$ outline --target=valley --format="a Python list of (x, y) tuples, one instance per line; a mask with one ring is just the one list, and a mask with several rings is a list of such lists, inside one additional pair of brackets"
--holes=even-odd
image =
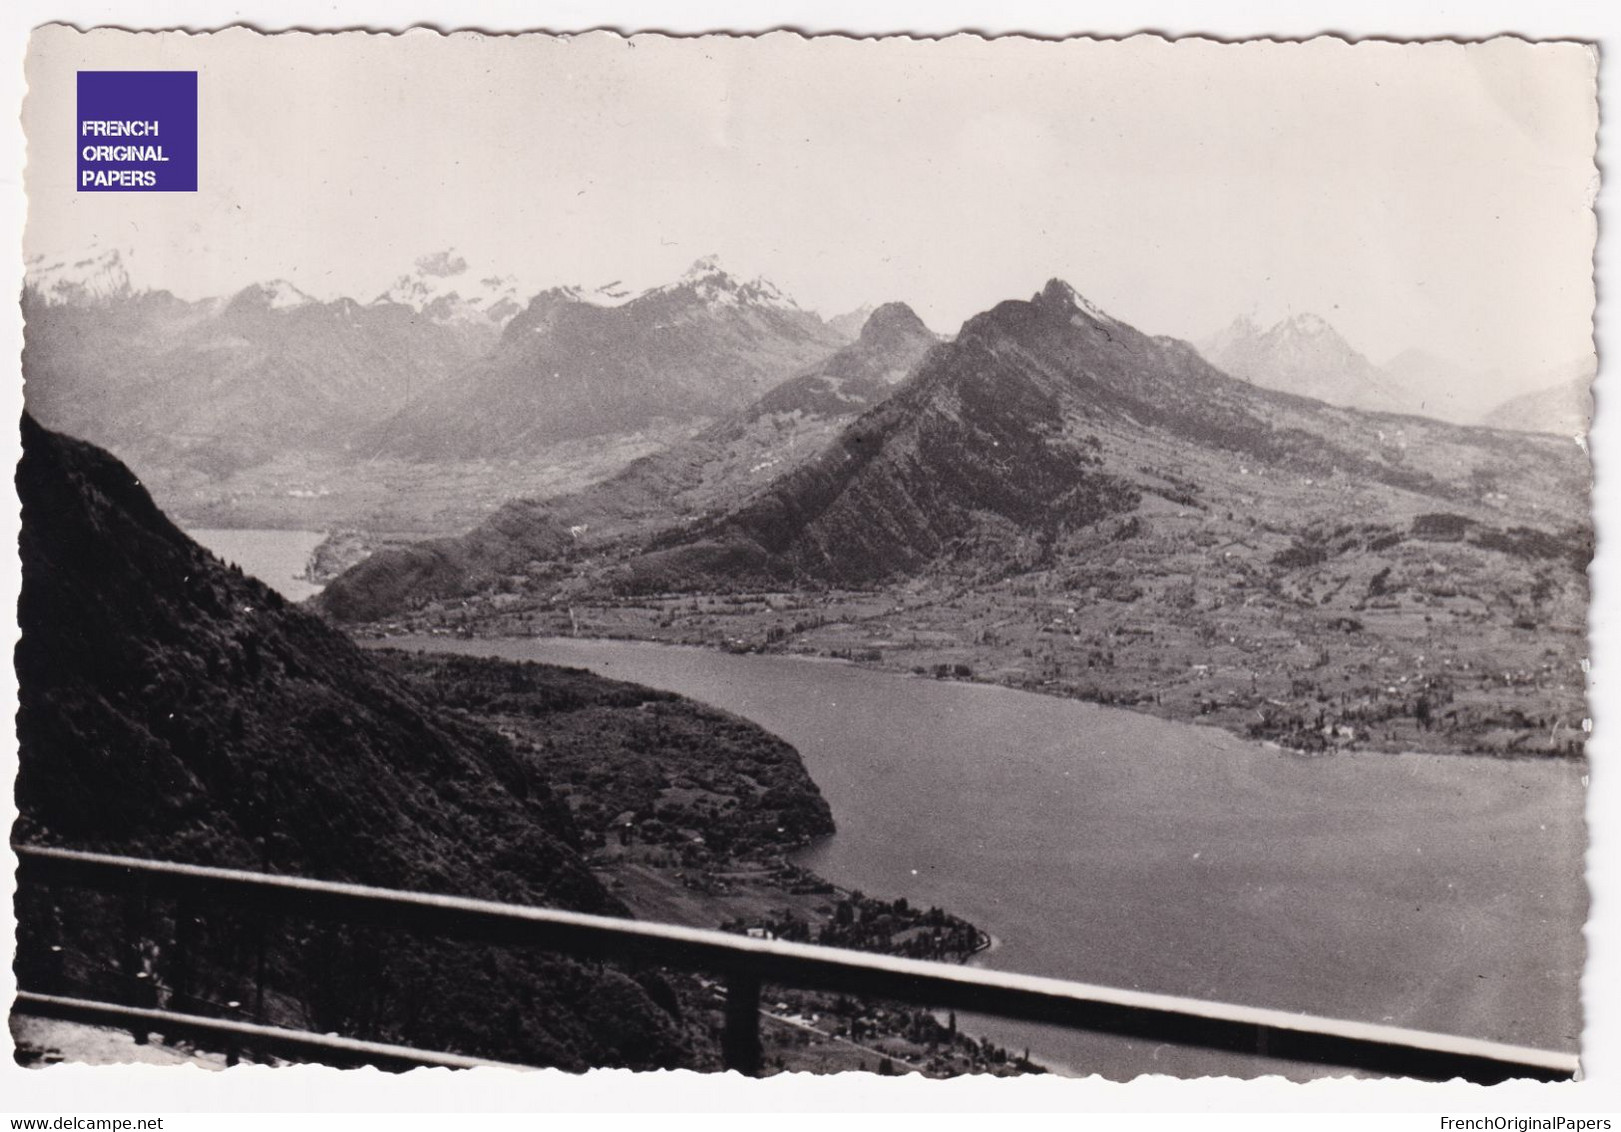
[(165, 509), (193, 526), (349, 531), (365, 535), (373, 546), (454, 535), (498, 509), (512, 495), (539, 498), (578, 491), (692, 435), (692, 425), (680, 425), (592, 441), (560, 442), (535, 459), (422, 462), (382, 457), (360, 461), (329, 453), (292, 449), (250, 466), (215, 475), (156, 458), (128, 460)]

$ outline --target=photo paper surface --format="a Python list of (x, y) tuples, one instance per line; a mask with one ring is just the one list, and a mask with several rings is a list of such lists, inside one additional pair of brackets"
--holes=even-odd
[(899, 38), (83, 31), (47, 26), (28, 48), (17, 822), (16, 1056), (26, 1064), (463, 1064), (824, 1074), (1569, 1078), (1581, 1057), (1592, 409), (1596, 52), (1582, 43)]

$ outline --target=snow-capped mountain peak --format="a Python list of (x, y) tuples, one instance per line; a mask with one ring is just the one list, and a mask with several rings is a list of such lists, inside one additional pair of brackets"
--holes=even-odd
[(128, 296), (133, 290), (128, 269), (126, 252), (117, 248), (91, 250), (83, 254), (61, 257), (33, 256), (26, 263), (26, 286), (51, 304), (70, 303), (93, 304), (111, 301)]
[(696, 260), (673, 285), (653, 289), (653, 293), (688, 290), (706, 306), (715, 307), (764, 306), (796, 311), (800, 309), (797, 303), (769, 281), (760, 276), (746, 282), (728, 272), (721, 264), (718, 256), (709, 255)]
[(1274, 328), (1274, 333), (1289, 333), (1305, 336), (1317, 337), (1325, 335), (1338, 335), (1333, 327), (1319, 315), (1309, 312), (1302, 312), (1291, 317)]
[(500, 325), (521, 309), (522, 302), (516, 281), (511, 276), (479, 275), (471, 270), (466, 259), (452, 248), (418, 257), (411, 271), (401, 275), (392, 286), (375, 299), (376, 304), (399, 304), (439, 321), (489, 321)]
[(717, 274), (723, 275), (727, 274), (721, 265), (718, 255), (711, 254), (698, 259), (684, 272), (679, 281), (683, 283), (692, 282)]
[(290, 310), (313, 304), (317, 301), (287, 280), (276, 279), (267, 282), (252, 284), (240, 291), (232, 301), (233, 305), (252, 305), (276, 311)]

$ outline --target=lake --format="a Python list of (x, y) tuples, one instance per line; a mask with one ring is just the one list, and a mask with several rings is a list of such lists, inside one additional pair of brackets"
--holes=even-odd
[(300, 601), (320, 592), (323, 587), (304, 579), (302, 575), (314, 550), (326, 536), (323, 532), (295, 530), (239, 529), (187, 529), (186, 534), (228, 563), (235, 563), (245, 572), (261, 580), (291, 601)]
[[(1577, 1049), (1586, 893), (1583, 870), (1585, 792), (1582, 766), (1414, 754), (1293, 755), (1204, 727), (1014, 690), (881, 673), (841, 663), (629, 642), (563, 639), (463, 640), (400, 638), (388, 644), (572, 665), (683, 694), (749, 718), (795, 745), (832, 808), (839, 831), (798, 858), (837, 884), (949, 909), (996, 935), (999, 945), (979, 961), (999, 969), (1425, 1029), (1560, 1050)], [(1260, 1061), (987, 1020), (966, 1027), (1071, 1070), (1127, 1078), (1141, 1072), (1254, 1074), (1279, 1068)]]

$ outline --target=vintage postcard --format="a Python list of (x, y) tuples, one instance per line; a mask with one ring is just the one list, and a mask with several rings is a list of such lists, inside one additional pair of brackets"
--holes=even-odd
[(899, 1076), (1573, 1079), (1582, 1072), (1590, 564), (1597, 50), (1584, 42), (802, 37), (78, 31), (41, 26), (28, 43), (18, 748), (15, 1057), (23, 1064), (486, 1066)]

